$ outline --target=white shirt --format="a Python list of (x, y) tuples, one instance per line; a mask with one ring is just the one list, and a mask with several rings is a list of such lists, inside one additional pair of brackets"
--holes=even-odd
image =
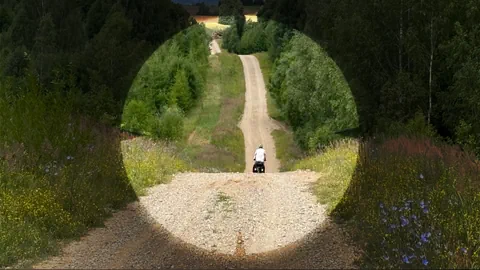
[(265, 162), (266, 153), (264, 149), (260, 148), (255, 151), (254, 160), (258, 162)]

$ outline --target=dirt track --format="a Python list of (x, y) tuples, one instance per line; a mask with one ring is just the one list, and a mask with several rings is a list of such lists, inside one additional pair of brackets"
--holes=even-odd
[(255, 151), (259, 144), (263, 144), (267, 154), (266, 171), (268, 173), (279, 172), (280, 162), (276, 158), (276, 151), (274, 141), (271, 132), (275, 129), (279, 128), (272, 119), (268, 115), (265, 84), (258, 60), (255, 56), (249, 55), (250, 56), (240, 55), (243, 64), (246, 84), (246, 102), (244, 114), (240, 126), (244, 135), (246, 151), (246, 172), (251, 172), (253, 164), (253, 156)]

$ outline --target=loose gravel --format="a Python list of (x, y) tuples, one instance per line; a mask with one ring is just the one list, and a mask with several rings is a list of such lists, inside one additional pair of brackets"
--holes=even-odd
[(292, 173), (259, 175), (247, 174), (221, 174), (181, 174), (169, 185), (158, 186), (150, 190), (149, 195), (141, 199), (141, 203), (154, 219), (175, 236), (186, 242), (207, 250), (228, 254), (234, 254), (236, 250), (236, 243), (238, 231), (242, 233), (246, 254), (266, 252), (285, 246), (302, 238), (325, 221), (325, 208), (321, 205), (317, 204), (316, 199), (309, 190), (311, 183), (316, 180), (316, 175), (312, 173)]
[(358, 253), (345, 234), (343, 228), (329, 220), (325, 213), (325, 207), (318, 204), (310, 189), (317, 176), (309, 172), (289, 172), (291, 173), (257, 175), (249, 174), (178, 174), (170, 184), (157, 186), (148, 190), (148, 195), (119, 212), (106, 222), (105, 227), (92, 230), (89, 234), (78, 241), (67, 244), (59, 255), (37, 265), (33, 268), (80, 268), (84, 269), (153, 268), (327, 268), (354, 268), (353, 263)]

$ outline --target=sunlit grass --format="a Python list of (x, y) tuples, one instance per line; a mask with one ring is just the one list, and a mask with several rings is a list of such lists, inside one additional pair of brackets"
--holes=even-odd
[(197, 170), (211, 172), (244, 172), (244, 140), (242, 131), (237, 126), (243, 113), (245, 98), (245, 84), (242, 64), (237, 55), (225, 53), (210, 57), (210, 68), (208, 72), (206, 92), (196, 108), (186, 117), (185, 126), (186, 133), (184, 141), (179, 144), (184, 156), (188, 159)]
[(163, 142), (156, 141), (146, 138), (139, 137), (131, 140), (124, 140), (121, 144), (123, 160), (128, 177), (131, 184), (137, 195), (145, 195), (145, 189), (156, 185), (168, 183), (172, 178), (175, 173), (182, 172), (188, 170), (189, 166), (178, 157), (173, 146)]
[(300, 161), (292, 168), (296, 170), (311, 170), (317, 172), (321, 175), (316, 184), (315, 189), (315, 193), (320, 203), (328, 205), (328, 210), (331, 211), (335, 208), (342, 198), (350, 183), (357, 163), (358, 155), (358, 149), (359, 145), (358, 141), (349, 139), (336, 142), (326, 148), (324, 152), (315, 156), (310, 157)]

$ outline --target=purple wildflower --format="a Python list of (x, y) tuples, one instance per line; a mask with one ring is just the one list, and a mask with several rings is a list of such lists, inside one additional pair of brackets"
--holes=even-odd
[(425, 206), (425, 204), (423, 200), (421, 201), (420, 201), (419, 205), (420, 203), (420, 208), (422, 208), (422, 210)]
[(425, 266), (427, 266), (429, 262), (425, 256), (420, 257), (422, 258), (422, 264)]
[(408, 225), (409, 224), (409, 220), (407, 219), (403, 216), (400, 217), (401, 221), (401, 226), (404, 227)]
[(460, 250), (463, 254), (467, 254), (467, 249), (465, 248), (461, 248)]
[(410, 264), (411, 263), (410, 258), (411, 260), (411, 256), (403, 255), (402, 256), (402, 261), (407, 264)]
[(426, 243), (430, 241), (428, 239), (431, 235), (431, 233), (429, 232), (425, 233), (422, 233), (421, 236), (421, 242)]

